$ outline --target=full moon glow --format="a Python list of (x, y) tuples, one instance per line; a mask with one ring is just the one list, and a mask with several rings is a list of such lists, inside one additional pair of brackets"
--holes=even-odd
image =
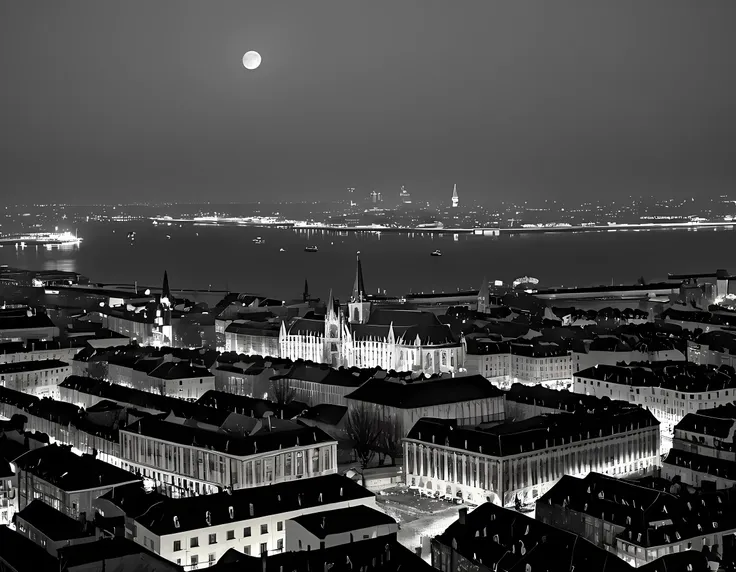
[(243, 64), (245, 68), (249, 70), (253, 70), (257, 69), (260, 65), (262, 60), (261, 56), (258, 52), (254, 51), (248, 51), (243, 57)]

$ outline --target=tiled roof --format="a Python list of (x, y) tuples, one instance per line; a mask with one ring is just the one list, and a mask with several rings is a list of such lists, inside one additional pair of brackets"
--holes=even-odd
[(292, 321), (286, 328), (289, 335), (307, 335), (324, 336), (325, 332), (325, 327), (324, 316), (323, 319), (297, 318)]
[(613, 383), (643, 387), (660, 387), (683, 392), (699, 392), (716, 391), (736, 388), (736, 380), (726, 371), (710, 366), (701, 365), (685, 362), (647, 362), (642, 364), (636, 363), (615, 366), (600, 364), (574, 374), (575, 377), (591, 379)]
[(324, 539), (328, 536), (365, 528), (397, 524), (396, 520), (382, 511), (362, 505), (352, 507), (307, 514), (293, 518), (293, 520), (318, 538)]
[[(675, 430), (684, 431), (706, 435), (710, 435), (722, 438), (729, 436), (734, 425), (736, 418), (726, 418), (712, 417), (699, 411), (698, 413), (687, 413), (675, 427)], [(731, 405), (732, 409), (735, 406)]]
[(412, 409), (437, 405), (492, 398), (500, 398), (505, 394), (481, 375), (469, 375), (456, 377), (425, 381), (399, 382), (377, 379), (372, 379), (348, 395), (346, 399), (390, 406), (402, 409)]
[(496, 425), (487, 429), (478, 429), (457, 425), (455, 420), (435, 419), (424, 418), (417, 421), (407, 435), (408, 439), (499, 457), (515, 455), (597, 438), (624, 433), (641, 428), (658, 426), (659, 423), (649, 411), (635, 406), (626, 407), (622, 406), (588, 413), (561, 413), (534, 417), (521, 421)]
[(347, 413), (348, 407), (329, 404), (319, 404), (310, 408), (301, 415), (301, 418), (309, 420), (327, 425), (336, 426), (340, 423)]
[(510, 401), (566, 411), (573, 412), (578, 410), (585, 411), (609, 406), (613, 403), (624, 404), (629, 403), (622, 401), (613, 401), (606, 397), (602, 398), (578, 393), (573, 393), (567, 390), (558, 390), (547, 388), (540, 384), (533, 385), (514, 383), (506, 394), (506, 401)]
[(207, 368), (196, 366), (185, 361), (176, 361), (174, 362), (164, 362), (150, 372), (149, 375), (152, 377), (169, 380), (200, 378), (215, 377)]
[(305, 509), (331, 505), (335, 503), (354, 501), (371, 498), (374, 494), (350, 479), (340, 475), (335, 474), (296, 480), (259, 487), (255, 487), (207, 495), (175, 499), (167, 498), (147, 509), (143, 514), (135, 516), (136, 521), (145, 528), (160, 536), (205, 528), (222, 524), (241, 521)]
[(404, 327), (415, 326), (428, 327), (442, 325), (434, 313), (420, 310), (390, 309), (376, 307), (371, 309), (367, 322), (370, 325), (379, 325), (388, 326), (392, 323), (395, 327)]
[(300, 380), (327, 385), (346, 387), (359, 387), (368, 380), (372, 378), (379, 370), (379, 368), (365, 368), (363, 369), (355, 367), (349, 368), (333, 368), (326, 364), (319, 364), (311, 362), (297, 361), (289, 372), (272, 378), (273, 380), (284, 379), (289, 379)]
[(663, 463), (723, 478), (729, 480), (736, 481), (736, 461), (729, 460), (696, 453), (677, 448), (672, 448), (665, 459)]
[(69, 363), (56, 359), (49, 359), (47, 360), (33, 360), (0, 364), (0, 374), (9, 374), (23, 372), (41, 371), (50, 369), (69, 368)]
[(259, 399), (217, 390), (209, 390), (196, 401), (200, 405), (219, 410), (238, 413), (261, 419), (268, 411), (279, 417), (290, 419), (298, 415), (308, 408), (308, 404), (297, 401), (292, 401), (284, 405), (263, 399)]
[[(140, 544), (122, 537), (102, 538), (94, 542), (69, 546), (59, 549), (59, 561), (63, 570), (79, 567), (88, 570), (105, 570), (105, 563), (118, 561), (122, 570), (142, 569), (147, 570), (155, 570), (163, 572), (170, 571), (180, 571), (184, 569), (161, 557), (145, 548)], [(139, 559), (134, 563), (123, 564), (119, 559), (139, 555), (155, 562), (155, 567)], [(104, 563), (93, 568), (92, 565), (96, 563)]]

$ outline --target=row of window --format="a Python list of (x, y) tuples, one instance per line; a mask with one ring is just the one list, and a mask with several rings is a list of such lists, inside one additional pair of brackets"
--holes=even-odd
[[(198, 536), (194, 536), (189, 539), (189, 548), (198, 548), (200, 545)], [(217, 544), (217, 533), (210, 533), (208, 536), (208, 544), (210, 545)], [(173, 551), (177, 552), (182, 550), (182, 540), (175, 540), (173, 543)], [(232, 541), (236, 539), (234, 528), (233, 530), (226, 531), (226, 541)], [(252, 536), (252, 528), (249, 526), (243, 529), (243, 538), (248, 538)], [(265, 535), (269, 533), (268, 524), (260, 524), (260, 534)], [(277, 521), (277, 531), (279, 532), (283, 531), (284, 521)]]

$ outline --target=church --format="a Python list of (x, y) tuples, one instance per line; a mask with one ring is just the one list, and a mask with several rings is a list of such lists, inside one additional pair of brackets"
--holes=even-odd
[(338, 367), (379, 367), (386, 370), (413, 371), (430, 374), (458, 372), (464, 363), (464, 345), (453, 333), (447, 325), (441, 323), (434, 313), (422, 311), (385, 306), (371, 302), (365, 291), (361, 261), (358, 253), (356, 273), (352, 294), (345, 310), (337, 307), (331, 293), (323, 320), (321, 316), (295, 318), (290, 323), (282, 322), (279, 336), (280, 356), (292, 360), (303, 359)]

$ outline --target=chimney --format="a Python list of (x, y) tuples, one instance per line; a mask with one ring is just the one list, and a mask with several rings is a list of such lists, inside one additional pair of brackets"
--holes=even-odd
[(458, 511), (459, 523), (459, 524), (464, 525), (466, 524), (466, 519), (468, 511), (467, 507), (463, 507)]

